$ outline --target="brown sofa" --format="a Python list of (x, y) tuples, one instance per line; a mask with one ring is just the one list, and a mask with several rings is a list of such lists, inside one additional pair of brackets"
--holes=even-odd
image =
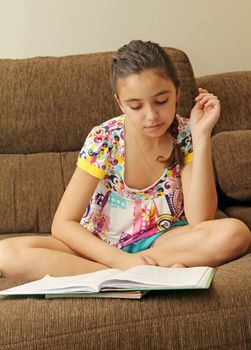
[[(77, 155), (91, 127), (120, 113), (113, 98), (109, 82), (109, 65), (112, 52), (64, 57), (42, 57), (14, 60), (0, 59), (0, 238), (23, 234), (35, 234), (40, 235), (49, 233), (53, 216), (64, 190), (75, 167)], [(182, 291), (152, 292), (140, 300), (92, 299), (62, 299), (46, 300), (42, 298), (32, 298), (0, 299), (0, 349), (56, 349), (60, 350), (85, 349), (164, 349), (223, 349), (228, 350), (251, 349), (251, 255), (249, 251), (245, 256), (219, 267), (210, 289), (201, 291)], [(251, 123), (250, 97), (251, 87), (251, 72), (237, 72), (197, 78), (198, 85), (209, 89), (220, 97), (222, 104), (222, 118), (214, 129), (213, 144), (213, 158), (218, 185), (219, 199), (218, 217), (230, 216), (242, 219), (251, 227), (251, 185), (250, 181)], [(196, 81), (188, 58), (182, 51), (171, 48), (167, 50), (174, 60), (180, 73), (182, 82), (182, 98), (178, 112), (184, 116), (188, 116), (196, 93)], [(0, 278), (0, 290), (19, 284), (23, 281)]]

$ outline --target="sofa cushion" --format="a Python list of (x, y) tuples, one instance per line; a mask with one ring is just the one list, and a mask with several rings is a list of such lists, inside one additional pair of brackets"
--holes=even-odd
[(0, 233), (19, 232), (50, 232), (52, 219), (64, 191), (65, 186), (63, 180), (61, 155), (58, 153), (46, 153), (42, 154), (20, 155), (0, 155), (0, 214), (1, 220)]
[(229, 72), (205, 76), (200, 77), (196, 79), (198, 86), (204, 88), (218, 96), (221, 103), (221, 117), (217, 123), (213, 130), (214, 134), (224, 131), (241, 130), (251, 130), (251, 106), (250, 102), (251, 98), (251, 71), (241, 71), (239, 72)]
[[(60, 57), (38, 57), (26, 59), (0, 59), (0, 123), (1, 127), (0, 140), (0, 147), (1, 153), (31, 153), (76, 151), (80, 149), (87, 135), (93, 126), (122, 113), (114, 99), (109, 77), (112, 52), (101, 52), (88, 54)], [(172, 48), (166, 48), (175, 63), (182, 82), (181, 89), (181, 97), (177, 112), (182, 115), (188, 116), (194, 102), (196, 86), (192, 68), (187, 55), (180, 50)]]
[(217, 209), (215, 217), (217, 219), (226, 218), (227, 216), (225, 213), (218, 208)]
[(247, 201), (251, 200), (251, 184), (250, 180), (251, 168), (251, 130), (239, 130), (237, 131), (230, 131), (222, 132), (213, 136), (212, 140), (213, 148), (213, 158), (217, 179), (222, 192), (231, 198), (240, 201)]

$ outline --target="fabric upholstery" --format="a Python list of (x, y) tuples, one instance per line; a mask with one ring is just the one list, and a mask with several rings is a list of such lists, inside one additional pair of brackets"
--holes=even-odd
[(221, 100), (221, 116), (212, 133), (218, 133), (221, 131), (244, 130), (251, 130), (251, 103), (250, 105), (251, 97), (251, 71), (243, 71), (241, 72), (231, 72), (201, 77), (196, 79), (197, 85), (199, 87), (203, 87), (214, 93)]
[[(38, 298), (21, 298), (17, 300), (7, 299), (1, 300), (0, 327), (0, 348), (4, 350), (15, 349), (39, 350), (46, 349), (60, 350), (77, 349), (119, 349), (123, 350), (134, 349), (160, 349), (215, 349), (236, 350), (249, 349), (251, 345), (250, 332), (250, 321), (251, 308), (250, 304), (251, 292), (250, 284), (251, 276), (251, 254), (240, 260), (234, 261), (219, 268), (210, 290), (184, 291), (152, 292), (139, 301), (135, 300), (75, 299), (62, 299), (46, 300)], [(21, 282), (16, 280), (2, 280), (1, 287), (6, 288)]]
[(0, 155), (0, 194), (0, 214), (1, 220), (0, 233), (15, 232), (50, 232), (51, 222), (64, 190), (64, 186), (62, 176), (62, 167), (60, 154), (56, 153), (42, 153), (38, 154), (4, 154)]
[[(22, 235), (49, 234), (54, 213), (75, 168), (78, 154), (87, 134), (94, 125), (121, 113), (116, 105), (109, 83), (109, 65), (113, 52), (61, 57), (43, 57), (15, 60), (0, 60), (0, 234), (0, 239)], [(142, 349), (146, 350), (207, 349), (241, 350), (251, 348), (251, 306), (251, 251), (242, 257), (219, 268), (209, 290), (185, 291), (151, 292), (141, 300), (73, 299), (13, 298), (0, 299), (0, 350), (36, 349), (71, 350), (83, 349), (115, 350)], [(250, 223), (250, 204), (245, 200), (245, 191), (237, 186), (235, 174), (226, 179), (224, 172), (230, 175), (230, 164), (221, 164), (231, 161), (230, 155), (236, 147), (240, 152), (234, 156), (239, 168), (243, 166), (243, 151), (247, 157), (245, 143), (238, 138), (241, 129), (246, 134), (250, 128), (250, 72), (241, 72), (198, 78), (198, 85), (207, 88), (217, 94), (222, 102), (222, 117), (214, 132), (214, 161), (222, 198), (226, 196), (224, 206), (217, 211), (218, 219), (229, 215)], [(183, 82), (178, 113), (187, 117), (193, 105), (197, 87), (191, 65), (185, 53), (169, 47), (168, 51), (174, 60)], [(22, 283), (20, 280), (0, 278), (0, 290)], [(235, 131), (233, 145), (225, 141), (225, 133)], [(234, 198), (227, 197), (225, 191)]]
[[(0, 123), (1, 127), (0, 144), (0, 151), (6, 153), (30, 153), (53, 152), (76, 151), (80, 149), (90, 129), (105, 120), (122, 113), (117, 106), (110, 86), (109, 71), (112, 54), (108, 52), (94, 54), (59, 57), (44, 57), (16, 60), (0, 60)], [(182, 95), (178, 111), (182, 115), (186, 116), (191, 109), (195, 92), (195, 81), (190, 63), (186, 55), (181, 51), (173, 49), (167, 49), (174, 60), (182, 80)]]
[(213, 159), (216, 171), (217, 179), (222, 191), (229, 197), (241, 201), (251, 201), (251, 183), (250, 179), (251, 175), (251, 159), (250, 155), (251, 147), (251, 130), (237, 130), (233, 131), (221, 132), (213, 136)]
[[(18, 60), (4, 59), (0, 60), (0, 124), (1, 128), (0, 139), (0, 150), (1, 164), (0, 171), (1, 181), (0, 212), (3, 216), (3, 221), (0, 227), (0, 233), (9, 232), (49, 232), (54, 214), (63, 192), (75, 168), (77, 156), (90, 129), (105, 120), (122, 113), (116, 104), (110, 85), (109, 74), (112, 52), (60, 57), (38, 57)], [(196, 84), (191, 65), (185, 53), (176, 49), (168, 48), (168, 52), (173, 59), (182, 78), (181, 97), (178, 110), (180, 114), (186, 116), (192, 107)], [(8, 215), (3, 215), (7, 209)]]
[(251, 71), (243, 71), (241, 72), (232, 72), (200, 77), (196, 79), (197, 86), (205, 88), (218, 96), (221, 102), (221, 116), (213, 130), (212, 146), (213, 148), (213, 159), (217, 182), (219, 202), (219, 208), (228, 216), (232, 216), (245, 222), (251, 230), (250, 215), (245, 216), (242, 208), (247, 208), (244, 213), (248, 213), (250, 206), (250, 195), (251, 191), (250, 174), (250, 165), (251, 143), (250, 139), (251, 127)]

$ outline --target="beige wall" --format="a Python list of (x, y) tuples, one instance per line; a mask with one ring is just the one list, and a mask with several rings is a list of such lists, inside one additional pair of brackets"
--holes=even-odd
[(251, 47), (250, 43), (251, 31), (251, 0), (122, 0), (0, 0), (0, 58), (17, 58), (54, 55), (64, 55), (113, 50), (134, 38), (155, 41), (164, 46), (176, 47), (184, 50), (188, 55), (192, 63), (196, 76), (236, 70), (251, 70)]

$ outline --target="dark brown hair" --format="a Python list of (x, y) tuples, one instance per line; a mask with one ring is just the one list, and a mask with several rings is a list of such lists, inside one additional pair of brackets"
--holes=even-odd
[[(140, 40), (133, 40), (128, 44), (121, 47), (113, 58), (111, 68), (111, 82), (114, 93), (117, 93), (117, 83), (118, 79), (124, 78), (132, 74), (138, 74), (148, 69), (156, 70), (159, 74), (171, 80), (178, 91), (180, 85), (180, 81), (175, 66), (167, 52), (158, 44), (150, 41), (145, 42)], [(169, 126), (169, 131), (174, 140), (174, 146), (169, 158), (165, 159), (161, 155), (156, 159), (163, 163), (168, 167), (172, 167), (176, 163), (183, 165), (183, 156), (179, 144), (177, 143), (178, 129), (178, 121), (175, 115), (173, 123)]]

